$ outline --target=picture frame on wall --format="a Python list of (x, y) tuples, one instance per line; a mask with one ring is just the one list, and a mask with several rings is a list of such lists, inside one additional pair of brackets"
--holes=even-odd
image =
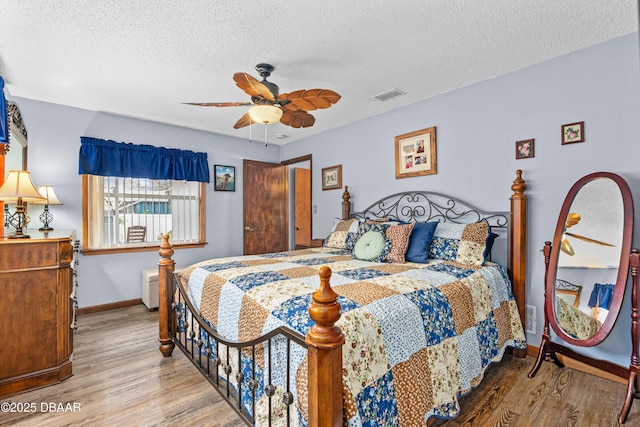
[(214, 176), (215, 184), (214, 191), (235, 191), (235, 166), (221, 165), (214, 165)]
[(562, 145), (574, 143), (585, 142), (584, 133), (584, 121), (581, 122), (579, 122), (562, 125)]
[(437, 174), (436, 141), (436, 126), (416, 131), (396, 136), (395, 145), (396, 179), (426, 175)]
[(515, 146), (515, 157), (518, 161), (518, 159), (532, 158), (534, 157), (534, 151), (535, 139), (528, 139), (526, 140), (516, 141)]
[(337, 165), (322, 169), (322, 190), (342, 189), (342, 165)]

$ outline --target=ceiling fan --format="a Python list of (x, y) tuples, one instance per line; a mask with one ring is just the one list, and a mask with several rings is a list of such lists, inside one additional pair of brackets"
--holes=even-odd
[(278, 121), (283, 124), (296, 128), (311, 127), (315, 122), (315, 117), (307, 112), (319, 109), (328, 108), (339, 101), (341, 96), (334, 91), (323, 89), (298, 90), (290, 93), (279, 94), (279, 87), (275, 84), (266, 80), (274, 70), (274, 66), (264, 63), (260, 63), (255, 67), (263, 80), (259, 81), (247, 73), (239, 72), (234, 74), (233, 78), (237, 86), (251, 96), (251, 102), (219, 102), (197, 103), (184, 103), (190, 105), (219, 107), (242, 106), (252, 106), (235, 124), (233, 128), (238, 129), (256, 123), (270, 124)]
[(581, 218), (579, 214), (573, 213), (569, 213), (566, 220), (565, 225), (565, 231), (561, 245), (561, 250), (570, 256), (572, 256), (575, 254), (574, 250), (572, 246), (567, 238), (567, 236), (588, 242), (604, 246), (614, 247), (614, 245), (590, 238), (573, 233), (566, 232), (566, 229), (571, 227), (579, 222)]

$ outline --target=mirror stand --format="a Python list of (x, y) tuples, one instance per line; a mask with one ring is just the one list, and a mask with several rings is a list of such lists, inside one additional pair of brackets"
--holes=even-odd
[[(529, 378), (533, 378), (539, 369), (543, 361), (552, 361), (561, 368), (565, 366), (557, 356), (557, 354), (563, 355), (575, 360), (625, 379), (629, 378), (629, 371), (618, 365), (604, 360), (596, 359), (590, 357), (576, 352), (566, 347), (551, 340), (551, 336), (549, 319), (551, 314), (548, 311), (553, 305), (554, 297), (549, 287), (545, 287), (544, 321), (543, 334), (536, 361), (528, 375)], [(545, 283), (549, 272), (549, 263), (551, 251), (551, 242), (547, 241), (543, 249), (543, 253), (545, 258)], [(640, 331), (640, 308), (636, 313), (637, 317), (636, 322), (639, 326), (636, 327)], [(640, 360), (636, 355), (636, 364), (640, 365)], [(640, 372), (640, 366), (638, 371)], [(639, 390), (636, 386), (636, 390)]]
[[(527, 377), (533, 378), (538, 371), (543, 361), (552, 361), (560, 367), (566, 367), (556, 355), (560, 354), (628, 380), (626, 398), (618, 418), (619, 424), (624, 424), (629, 413), (634, 399), (640, 399), (640, 287), (638, 281), (638, 272), (640, 268), (640, 249), (633, 249), (629, 259), (630, 270), (632, 278), (632, 310), (631, 317), (632, 353), (628, 370), (609, 362), (593, 358), (577, 353), (566, 347), (551, 340), (550, 333), (549, 318), (546, 301), (554, 295), (548, 295), (548, 288), (545, 288), (545, 304), (543, 334), (536, 361)], [(547, 241), (543, 250), (545, 261), (545, 283), (548, 272), (551, 249), (551, 242)]]
[(639, 355), (640, 333), (640, 290), (638, 287), (638, 270), (640, 266), (640, 249), (633, 249), (629, 258), (629, 262), (632, 279), (632, 311), (631, 316), (632, 322), (631, 326), (632, 344), (632, 352), (629, 371), (627, 391), (625, 402), (618, 418), (618, 422), (622, 424), (625, 422), (631, 407), (634, 398), (640, 398), (640, 359)]

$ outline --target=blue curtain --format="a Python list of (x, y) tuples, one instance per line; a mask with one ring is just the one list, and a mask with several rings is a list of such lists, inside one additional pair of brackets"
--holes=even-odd
[(589, 307), (600, 307), (608, 310), (611, 304), (614, 291), (615, 285), (611, 284), (603, 284), (595, 283), (588, 303)]
[(187, 150), (170, 149), (145, 145), (138, 145), (86, 137), (81, 137), (81, 145), (79, 157), (79, 174), (156, 179), (167, 179), (206, 182), (210, 181), (207, 153), (195, 152)]
[(0, 75), (0, 143), (6, 144), (9, 140), (9, 125), (8, 118), (7, 105), (4, 93), (4, 80)]

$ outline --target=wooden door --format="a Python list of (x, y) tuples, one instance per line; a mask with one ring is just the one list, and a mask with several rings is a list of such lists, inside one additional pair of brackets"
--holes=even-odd
[(294, 168), (295, 203), (295, 247), (303, 246), (307, 247), (311, 245), (311, 180), (310, 169), (300, 168)]
[(244, 225), (244, 254), (248, 255), (286, 251), (288, 247), (287, 195), (288, 190), (287, 167), (280, 164), (243, 160), (243, 203)]

